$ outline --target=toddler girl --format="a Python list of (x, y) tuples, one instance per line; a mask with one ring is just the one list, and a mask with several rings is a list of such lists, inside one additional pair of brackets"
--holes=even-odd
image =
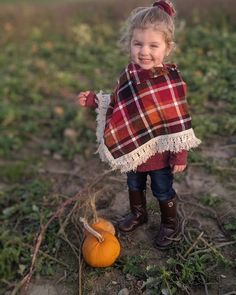
[(122, 72), (112, 95), (104, 95), (100, 91), (97, 95), (90, 91), (82, 92), (78, 95), (78, 103), (82, 106), (97, 107), (98, 118), (97, 135), (99, 146), (98, 151), (102, 160), (108, 162), (112, 168), (127, 173), (127, 182), (129, 190), (130, 214), (119, 223), (119, 230), (123, 232), (130, 232), (147, 221), (146, 199), (145, 195), (147, 175), (150, 175), (152, 192), (159, 202), (161, 214), (161, 225), (155, 241), (156, 246), (161, 249), (165, 249), (171, 246), (174, 239), (179, 233), (179, 223), (177, 215), (177, 196), (173, 186), (173, 174), (185, 170), (187, 163), (187, 151), (199, 145), (201, 141), (196, 138), (191, 125), (191, 118), (189, 114), (186, 98), (186, 86), (176, 65), (163, 63), (174, 48), (174, 24), (173, 20), (175, 12), (173, 5), (168, 1), (158, 0), (150, 7), (142, 7), (134, 10), (128, 20), (128, 28), (123, 38), (123, 43), (129, 52), (130, 62)]

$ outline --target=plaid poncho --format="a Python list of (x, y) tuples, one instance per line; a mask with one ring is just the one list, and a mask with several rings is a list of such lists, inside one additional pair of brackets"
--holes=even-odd
[(134, 170), (152, 156), (158, 152), (160, 153), (165, 151), (178, 152), (182, 150), (188, 150), (199, 145), (201, 141), (196, 138), (193, 130), (191, 127), (191, 118), (189, 114), (186, 98), (186, 85), (175, 65), (166, 65), (162, 68), (157, 68), (150, 70), (141, 69), (137, 64), (130, 63), (122, 73), (117, 83), (117, 87), (112, 95), (105, 95), (100, 92), (97, 96), (98, 97), (97, 120), (98, 124), (97, 131), (97, 138), (99, 145), (98, 151), (102, 160), (108, 162), (113, 169), (120, 169), (122, 173)]

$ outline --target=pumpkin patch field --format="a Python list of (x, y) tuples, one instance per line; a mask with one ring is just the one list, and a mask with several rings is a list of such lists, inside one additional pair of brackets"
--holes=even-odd
[(234, 0), (174, 1), (178, 12), (176, 27), (176, 48), (171, 60), (178, 65), (188, 87), (188, 97), (195, 133), (203, 142), (196, 150), (190, 152), (186, 171), (175, 176), (175, 188), (179, 196), (178, 213), (181, 219), (181, 233), (177, 238), (174, 247), (166, 251), (155, 249), (154, 239), (158, 231), (161, 213), (148, 185), (147, 193), (148, 222), (128, 235), (117, 230), (117, 223), (129, 211), (126, 175), (110, 171), (108, 166), (101, 162), (96, 152), (96, 116), (93, 110), (81, 108), (75, 104), (75, 97), (81, 91), (89, 90), (111, 92), (118, 75), (128, 60), (118, 45), (124, 21), (131, 10), (137, 6), (150, 5), (152, 1), (76, 0), (24, 0), (0, 0), (0, 161), (0, 294), (9, 295), (23, 294), (36, 295), (135, 295), (139, 294), (156, 295), (188, 294), (195, 295), (225, 295), (236, 294), (236, 84), (236, 24), (235, 20), (236, 4)]

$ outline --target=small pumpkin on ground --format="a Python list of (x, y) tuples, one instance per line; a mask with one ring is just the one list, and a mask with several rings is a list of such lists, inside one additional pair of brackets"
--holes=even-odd
[(80, 221), (83, 222), (85, 229), (90, 233), (86, 235), (82, 247), (82, 252), (84, 259), (86, 263), (93, 267), (107, 267), (112, 265), (116, 260), (120, 254), (121, 249), (120, 244), (118, 240), (114, 235), (109, 232), (99, 229), (95, 230), (90, 226), (88, 224), (84, 218), (80, 218)]

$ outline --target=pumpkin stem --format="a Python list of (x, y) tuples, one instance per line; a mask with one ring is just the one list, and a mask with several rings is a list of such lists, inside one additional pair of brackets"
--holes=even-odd
[(97, 238), (100, 243), (102, 243), (104, 240), (103, 236), (91, 227), (90, 227), (85, 218), (80, 217), (80, 220), (83, 224), (85, 229), (90, 233)]
[(94, 221), (96, 224), (98, 221), (98, 217), (96, 209), (95, 201), (96, 197), (95, 193), (90, 199), (90, 202), (93, 213)]

